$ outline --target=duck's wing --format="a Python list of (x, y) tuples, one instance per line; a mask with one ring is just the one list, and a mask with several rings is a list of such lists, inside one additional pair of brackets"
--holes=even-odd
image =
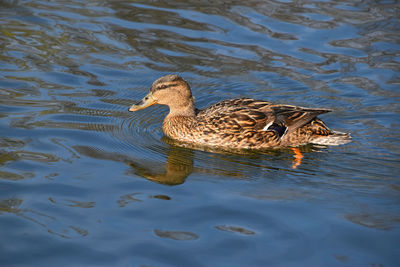
[(330, 112), (332, 111), (330, 109), (314, 108), (307, 108), (295, 106), (287, 105), (273, 105), (269, 107), (274, 115), (275, 118), (274, 123), (287, 127), (287, 132), (292, 132), (305, 125), (317, 117), (318, 115)]
[(267, 113), (259, 109), (272, 104), (266, 101), (260, 101), (248, 98), (242, 98), (240, 99), (235, 99), (225, 100), (217, 103), (204, 110), (197, 111), (197, 118), (200, 120), (217, 127), (242, 131), (251, 129), (256, 130), (263, 129), (269, 120), (274, 118), (269, 118)]
[(198, 112), (198, 118), (222, 130), (240, 132), (249, 130), (256, 131), (274, 131), (280, 137), (287, 133), (292, 132), (305, 125), (321, 114), (332, 111), (328, 109), (321, 109), (307, 108), (289, 105), (271, 104), (270, 102), (248, 98), (237, 99), (225, 100), (217, 103), (204, 110)]

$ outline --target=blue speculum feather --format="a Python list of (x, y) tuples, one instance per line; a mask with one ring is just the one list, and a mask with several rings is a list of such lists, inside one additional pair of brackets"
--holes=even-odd
[(275, 123), (274, 123), (270, 125), (267, 130), (271, 130), (274, 131), (279, 134), (280, 138), (281, 137), (286, 133), (287, 130), (287, 127), (283, 126), (284, 125), (279, 125)]

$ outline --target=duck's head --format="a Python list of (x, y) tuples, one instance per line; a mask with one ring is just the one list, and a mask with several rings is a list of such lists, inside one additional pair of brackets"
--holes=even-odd
[(150, 92), (140, 101), (129, 108), (129, 111), (137, 111), (148, 107), (152, 105), (157, 104), (168, 105), (170, 108), (170, 113), (177, 113), (194, 112), (194, 100), (188, 83), (184, 79), (177, 75), (166, 75), (154, 81), (150, 89)]

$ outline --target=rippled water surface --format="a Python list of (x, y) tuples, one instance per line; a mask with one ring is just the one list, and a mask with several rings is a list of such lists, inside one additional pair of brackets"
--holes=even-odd
[[(400, 3), (396, 1), (109, 1), (36, 1), (0, 0), (0, 262), (2, 266), (378, 266), (398, 266), (400, 257)], [(155, 79), (168, 73), (178, 73), (190, 82), (199, 109), (226, 98), (251, 97), (281, 103), (334, 109), (332, 113), (321, 116), (331, 128), (351, 133), (354, 141), (347, 145), (327, 148), (313, 147), (302, 148), (304, 158), (300, 159), (290, 150), (243, 154), (209, 152), (180, 147), (163, 136), (161, 123), (168, 110), (160, 105), (133, 113), (126, 111), (131, 104), (144, 96)]]

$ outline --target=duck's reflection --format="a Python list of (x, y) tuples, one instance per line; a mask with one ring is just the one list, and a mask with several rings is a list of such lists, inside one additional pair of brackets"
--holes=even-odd
[(163, 167), (159, 162), (144, 160), (131, 157), (124, 154), (101, 150), (86, 146), (75, 146), (74, 149), (79, 153), (88, 157), (106, 160), (110, 160), (127, 164), (131, 169), (129, 170), (132, 174), (140, 176), (155, 182), (167, 185), (177, 185), (183, 183), (188, 175), (192, 173), (193, 169), (193, 150), (174, 146), (167, 148), (167, 161)]
[(134, 162), (136, 161), (130, 160), (125, 162), (131, 167), (135, 174), (155, 182), (168, 185), (175, 185), (182, 184), (188, 176), (192, 173), (193, 169), (193, 157), (194, 153), (193, 150), (174, 146), (171, 146), (168, 151), (167, 161), (166, 162), (163, 170), (157, 170), (157, 168), (154, 168), (154, 164), (147, 166)]
[[(153, 160), (143, 159), (116, 152), (109, 152), (95, 148), (86, 146), (75, 146), (74, 149), (79, 153), (88, 157), (126, 163), (130, 168), (127, 172), (147, 179), (155, 182), (167, 185), (176, 185), (184, 183), (185, 179), (193, 172), (200, 173), (204, 173), (239, 178), (244, 176), (243, 164), (248, 166), (255, 167), (261, 171), (267, 169), (279, 169), (272, 166), (259, 165), (258, 161), (262, 161), (268, 156), (283, 158), (291, 161), (291, 168), (295, 170), (301, 163), (303, 156), (302, 152), (306, 152), (309, 148), (296, 149), (284, 151), (278, 150), (264, 151), (263, 153), (255, 152), (241, 152), (239, 156), (237, 151), (221, 151), (214, 149), (211, 150), (206, 148), (176, 146), (175, 141), (164, 137), (163, 141), (169, 145), (162, 149), (167, 156), (165, 164), (161, 164)], [(207, 154), (205, 158), (201, 158), (202, 163), (207, 165), (204, 167), (194, 166), (194, 150), (200, 150), (214, 153)]]

